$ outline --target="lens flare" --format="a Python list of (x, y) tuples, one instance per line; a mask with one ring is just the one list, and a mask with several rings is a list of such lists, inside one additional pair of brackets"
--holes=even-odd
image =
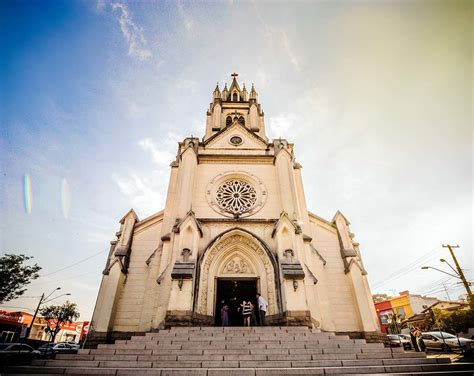
[(64, 218), (68, 218), (70, 209), (70, 191), (69, 184), (65, 178), (62, 179), (61, 194), (62, 213), (64, 217)]
[(28, 174), (24, 174), (23, 179), (23, 193), (24, 209), (26, 214), (31, 214), (32, 210), (32, 197), (31, 180), (29, 175)]

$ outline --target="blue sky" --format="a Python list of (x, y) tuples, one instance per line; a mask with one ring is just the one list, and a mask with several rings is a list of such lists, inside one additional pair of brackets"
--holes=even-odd
[[(254, 81), (265, 115), (269, 138), (284, 137), (295, 143), (297, 159), (302, 163), (307, 200), (311, 211), (330, 220), (338, 208), (349, 218), (361, 248), (374, 292), (410, 291), (445, 297), (441, 283), (445, 282), (451, 297), (460, 296), (462, 289), (434, 271), (420, 271), (421, 261), (440, 268), (439, 257), (448, 256), (441, 243), (460, 243), (459, 257), (472, 281), (474, 262), (472, 248), (472, 4), (468, 1), (299, 2), (71, 1), (3, 1), (0, 6), (2, 55), (1, 64), (1, 251), (29, 253), (43, 268), (43, 276), (32, 284), (25, 297), (5, 304), (8, 309), (33, 309), (36, 297), (60, 285), (79, 306), (84, 320), (91, 316), (108, 247), (123, 214), (133, 206), (141, 219), (163, 208), (171, 161), (176, 151), (177, 141), (191, 134), (203, 136), (206, 110), (216, 82), (223, 84), (234, 70), (248, 86)], [(24, 208), (24, 174), (30, 178), (31, 206)]]

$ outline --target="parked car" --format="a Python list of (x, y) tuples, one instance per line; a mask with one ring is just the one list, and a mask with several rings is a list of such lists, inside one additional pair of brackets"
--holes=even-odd
[(38, 348), (38, 350), (41, 354), (41, 357), (46, 358), (54, 358), (56, 354), (73, 354), (78, 352), (79, 348), (78, 344), (60, 343), (49, 343), (43, 345)]
[(456, 336), (446, 332), (436, 331), (434, 332), (428, 332), (422, 333), (422, 338), (426, 348), (431, 349), (440, 350), (444, 352), (455, 351), (472, 352), (474, 349), (474, 341), (464, 338)]
[(387, 345), (391, 347), (399, 347), (403, 346), (404, 350), (411, 350), (412, 346), (410, 340), (408, 340), (401, 335), (399, 334), (390, 334), (388, 335), (387, 336)]
[(26, 344), (18, 343), (0, 343), (0, 364), (4, 365), (19, 364), (29, 363), (33, 359), (34, 359), (40, 356), (40, 352), (34, 349), (30, 346)]
[(404, 334), (398, 334), (401, 338), (407, 340), (411, 343), (411, 339), (410, 335)]
[(62, 343), (69, 345), (72, 348), (74, 348), (78, 350), (80, 349), (80, 345), (78, 343), (72, 342), (59, 342)]

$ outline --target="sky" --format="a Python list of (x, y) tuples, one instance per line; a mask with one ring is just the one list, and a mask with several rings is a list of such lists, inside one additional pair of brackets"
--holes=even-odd
[(458, 298), (464, 291), (455, 279), (434, 270), (420, 270), (423, 264), (450, 271), (439, 259), (452, 260), (442, 244), (460, 244), (455, 251), (469, 279), (474, 281), (473, 223), (472, 44), (472, 1), (297, 1), (289, 2), (231, 1), (201, 2), (173, 1), (4, 1), (0, 3), (2, 58), (0, 62), (1, 108), (0, 244), (2, 253), (25, 253), (43, 267), (40, 278), (31, 283), (24, 297), (5, 303), (0, 309), (33, 311), (40, 295), (61, 286), (55, 304), (68, 298), (77, 304), (83, 321), (91, 318), (109, 246), (123, 216), (132, 206), (141, 219), (163, 209), (170, 170), (179, 140), (191, 135), (204, 136), (206, 113), (216, 81), (222, 86), (234, 71), (239, 74), (239, 82), (254, 83), (264, 110), (268, 138), (284, 137), (295, 144), (296, 159), (304, 166), (302, 171), (309, 210), (330, 221), (338, 209), (349, 219), (361, 249), (372, 292), (393, 295), (405, 290), (442, 298)]

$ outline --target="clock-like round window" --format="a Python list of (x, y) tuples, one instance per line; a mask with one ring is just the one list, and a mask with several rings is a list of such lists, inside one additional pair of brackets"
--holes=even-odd
[(239, 136), (232, 136), (230, 139), (230, 143), (233, 145), (237, 146), (243, 143), (243, 139)]
[(233, 179), (226, 181), (219, 186), (216, 193), (216, 201), (219, 206), (226, 211), (235, 215), (239, 215), (248, 211), (254, 207), (257, 200), (257, 193), (254, 187), (245, 181), (238, 179)]

